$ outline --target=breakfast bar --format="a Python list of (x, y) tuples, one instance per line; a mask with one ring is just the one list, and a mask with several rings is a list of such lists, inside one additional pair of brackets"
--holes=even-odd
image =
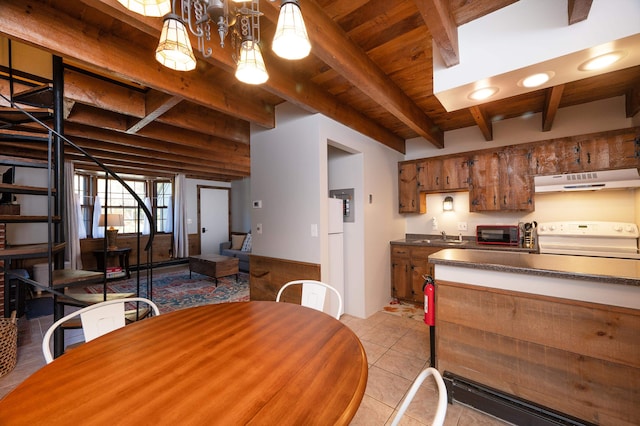
[(601, 424), (631, 424), (640, 417), (640, 341), (640, 264), (637, 260), (455, 249), (444, 249), (428, 257), (435, 266), (436, 300), (436, 350), (437, 368), (447, 376), (456, 377), (447, 381), (456, 400), (456, 381), (460, 379), (481, 385), (532, 404), (588, 423)]

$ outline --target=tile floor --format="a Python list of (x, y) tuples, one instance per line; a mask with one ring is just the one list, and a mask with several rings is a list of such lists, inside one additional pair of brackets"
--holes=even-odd
[[(397, 408), (413, 381), (420, 371), (428, 365), (429, 350), (428, 337), (428, 329), (421, 321), (397, 316), (381, 311), (366, 319), (361, 319), (344, 314), (341, 321), (353, 330), (361, 340), (367, 354), (369, 365), (369, 375), (367, 387), (360, 408), (351, 424), (371, 426), (390, 424)], [(19, 321), (18, 362), (14, 370), (0, 379), (0, 398), (9, 392), (28, 376), (38, 369), (45, 365), (41, 350), (41, 338), (52, 321), (52, 315), (27, 321), (24, 317)], [(428, 377), (406, 412), (400, 425), (429, 425), (435, 409), (437, 397), (435, 383)], [(505, 425), (506, 423), (460, 404), (448, 404), (445, 426), (498, 425)], [(77, 334), (66, 332), (67, 341), (72, 342), (81, 339)]]

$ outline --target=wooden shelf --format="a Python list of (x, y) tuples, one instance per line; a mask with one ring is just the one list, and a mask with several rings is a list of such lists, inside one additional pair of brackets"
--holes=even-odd
[[(38, 216), (16, 215), (0, 215), (0, 223), (44, 223), (48, 222), (48, 216)], [(52, 221), (56, 223), (60, 222), (60, 216), (53, 216)]]
[[(38, 187), (19, 185), (0, 183), (0, 193), (6, 192), (14, 194), (44, 195), (48, 195), (48, 189), (45, 187)], [(52, 194), (56, 194), (56, 189), (52, 187)]]
[[(40, 168), (47, 168), (48, 164), (46, 160), (34, 159), (19, 157), (8, 156), (4, 155), (0, 155), (0, 165), (17, 166), (23, 167)], [(46, 140), (46, 138), (43, 139)]]
[[(48, 255), (48, 244), (44, 243), (40, 244), (23, 245), (10, 247), (0, 250), (0, 259), (15, 259), (44, 257)], [(52, 252), (55, 253), (65, 249), (66, 243), (55, 243), (52, 248)]]

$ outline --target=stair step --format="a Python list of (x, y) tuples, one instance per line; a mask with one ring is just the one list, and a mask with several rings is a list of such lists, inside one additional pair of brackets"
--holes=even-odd
[[(44, 243), (42, 244), (37, 244), (10, 246), (0, 250), (0, 259), (4, 260), (9, 259), (20, 259), (44, 257), (48, 256), (48, 244)], [(65, 249), (66, 243), (57, 243), (52, 245), (52, 253), (57, 253)]]
[[(34, 159), (19, 157), (0, 155), (0, 165), (15, 166), (37, 168), (47, 168), (48, 164), (46, 160)], [(44, 138), (44, 142), (48, 139)]]
[(53, 85), (50, 83), (34, 87), (13, 95), (14, 102), (36, 107), (49, 108), (53, 108)]
[(102, 282), (104, 279), (104, 273), (100, 272), (70, 269), (53, 270), (53, 289), (60, 289), (66, 287), (85, 285)]
[[(6, 107), (0, 107), (0, 122), (10, 125), (15, 125), (29, 123), (34, 121), (22, 111), (16, 108)], [(41, 120), (48, 120), (53, 118), (53, 110), (46, 108), (24, 108), (23, 110), (35, 117)]]
[[(16, 215), (0, 215), (0, 223), (44, 223), (48, 222), (48, 216), (38, 216)], [(52, 223), (57, 223), (61, 221), (60, 216), (52, 216)]]
[[(48, 195), (48, 189), (45, 187), (38, 187), (19, 185), (0, 183), (0, 193), (6, 192), (16, 194), (42, 195)], [(56, 189), (52, 187), (52, 194), (56, 194)]]
[[(101, 292), (96, 294), (90, 293), (85, 293), (71, 292), (65, 294), (69, 297), (57, 297), (57, 303), (72, 306), (77, 306), (82, 307), (104, 301), (104, 296)], [(128, 293), (107, 293), (107, 300), (113, 300), (134, 297), (135, 293), (130, 292)]]

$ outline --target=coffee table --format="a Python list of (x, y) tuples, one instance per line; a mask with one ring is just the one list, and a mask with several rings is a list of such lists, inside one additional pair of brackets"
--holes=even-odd
[(239, 267), (239, 258), (219, 255), (196, 255), (189, 257), (189, 263), (190, 279), (192, 272), (194, 272), (209, 276), (215, 279), (216, 288), (218, 283), (218, 278), (236, 274), (236, 282), (238, 281)]

